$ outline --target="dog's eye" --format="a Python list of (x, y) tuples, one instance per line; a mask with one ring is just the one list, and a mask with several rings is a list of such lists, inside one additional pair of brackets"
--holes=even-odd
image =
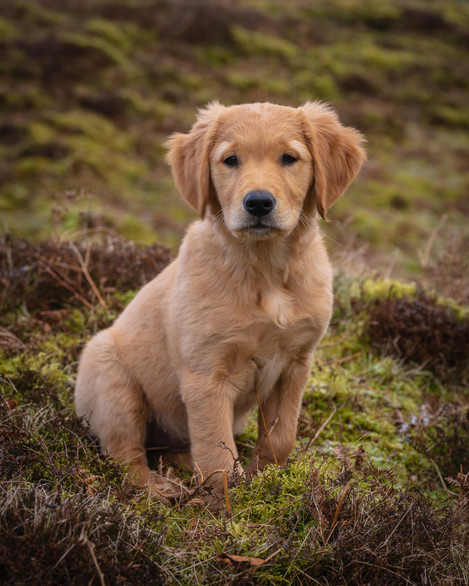
[(227, 157), (224, 161), (223, 160), (224, 164), (230, 167), (234, 167), (238, 166), (238, 160), (236, 156), (234, 155)]
[(287, 153), (284, 153), (281, 160), (283, 166), (290, 166), (294, 164), (297, 160), (294, 156)]

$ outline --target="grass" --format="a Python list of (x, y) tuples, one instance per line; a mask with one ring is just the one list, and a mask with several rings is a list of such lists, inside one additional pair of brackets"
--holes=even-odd
[[(390, 344), (369, 334), (376, 323), (389, 324), (389, 314), (373, 314), (373, 308), (394, 310), (396, 300), (418, 313), (423, 303), (446, 318), (450, 313), (467, 333), (469, 325), (465, 312), (448, 309), (448, 301), (423, 298), (415, 286), (339, 273), (335, 279), (336, 303), (332, 326), (319, 350), (304, 397), (296, 446), (286, 467), (271, 467), (248, 483), (240, 479), (229, 488), (227, 505), (216, 512), (205, 507), (203, 491), (195, 491), (187, 471), (172, 471), (173, 478), (186, 485), (189, 495), (171, 507), (149, 500), (112, 460), (99, 456), (97, 446), (72, 409), (72, 393), (78, 355), (87, 337), (108, 324), (133, 294), (133, 281), (119, 282), (119, 293), (110, 284), (118, 266), (128, 263), (143, 280), (162, 269), (167, 258), (143, 276), (138, 267), (156, 251), (123, 244), (117, 256), (108, 254), (113, 242), (50, 242), (37, 246), (11, 238), (1, 244), (0, 278), (14, 285), (0, 316), (0, 432), (1, 436), (0, 563), (4, 583), (84, 583), (272, 583), (420, 584), (424, 578), (431, 583), (467, 583), (469, 522), (467, 370), (464, 359), (450, 365), (443, 360), (433, 372), (423, 369), (411, 354), (389, 354)], [(40, 268), (51, 261), (68, 267), (66, 288), (52, 278), (53, 296), (44, 287)], [(427, 334), (406, 319), (394, 322), (419, 346), (429, 343)], [(254, 413), (239, 441), (242, 460), (247, 459), (256, 434)], [(89, 278), (100, 285), (101, 302), (96, 298), (73, 246), (87, 258)]]

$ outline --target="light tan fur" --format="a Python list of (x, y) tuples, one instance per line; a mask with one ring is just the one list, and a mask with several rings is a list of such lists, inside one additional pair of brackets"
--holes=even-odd
[[(232, 473), (237, 452), (234, 436), (242, 430), (249, 413), (259, 399), (270, 436), (270, 443), (259, 417), (258, 440), (248, 472), (252, 473), (272, 462), (284, 463), (293, 447), (303, 391), (311, 370), (313, 351), (326, 330), (332, 311), (332, 272), (317, 224), (317, 212), (324, 218), (328, 208), (341, 196), (364, 162), (363, 138), (356, 130), (341, 126), (334, 111), (321, 103), (310, 102), (297, 109), (265, 103), (225, 107), (215, 102), (201, 112), (189, 134), (175, 134), (170, 138), (168, 159), (181, 195), (203, 218), (190, 226), (176, 259), (139, 293), (110, 328), (97, 334), (85, 347), (79, 367), (75, 395), (77, 413), (88, 418), (92, 431), (99, 439), (102, 450), (120, 462), (128, 464), (140, 484), (147, 486), (154, 495), (171, 488), (148, 469), (145, 451), (149, 426), (158, 432), (155, 440), (177, 450), (189, 445), (193, 462), (205, 476), (218, 469)], [(242, 205), (247, 192), (267, 189), (277, 202), (261, 230)], [(297, 161), (290, 165), (282, 164), (282, 155), (292, 155)], [(230, 168), (225, 162), (229, 156), (237, 156), (238, 165)]]

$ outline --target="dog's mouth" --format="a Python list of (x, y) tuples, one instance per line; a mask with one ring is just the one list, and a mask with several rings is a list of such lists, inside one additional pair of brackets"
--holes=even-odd
[(281, 231), (281, 229), (279, 226), (266, 223), (259, 221), (259, 222), (243, 226), (238, 230), (239, 233), (248, 237), (257, 239), (261, 239), (273, 237)]

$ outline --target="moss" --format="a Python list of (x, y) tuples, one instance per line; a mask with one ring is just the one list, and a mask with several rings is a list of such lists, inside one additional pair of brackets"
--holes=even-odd
[(249, 30), (237, 25), (232, 27), (231, 32), (234, 39), (243, 51), (249, 54), (273, 56), (289, 59), (294, 58), (297, 53), (296, 46), (282, 38), (261, 32)]
[[(1, 370), (0, 430), (3, 437), (0, 472), (5, 486), (36, 491), (36, 505), (41, 491), (54, 504), (78, 498), (80, 508), (98, 498), (104, 507), (117, 506), (114, 519), (122, 537), (138, 518), (139, 531), (149, 531), (159, 543), (155, 549), (140, 536), (137, 541), (147, 560), (142, 566), (163, 568), (169, 580), (187, 583), (215, 581), (226, 582), (242, 577), (264, 583), (294, 582), (305, 578), (343, 584), (351, 563), (365, 550), (379, 553), (372, 564), (378, 565), (380, 577), (399, 562), (401, 575), (411, 576), (416, 562), (457, 577), (456, 565), (440, 559), (435, 551), (450, 551), (444, 527), (452, 527), (453, 552), (460, 551), (461, 540), (454, 509), (438, 510), (438, 500), (444, 498), (436, 472), (423, 443), (416, 440), (422, 430), (409, 425), (429, 396), (442, 394), (427, 375), (410, 371), (391, 358), (373, 355), (361, 335), (363, 314), (352, 307), (354, 295), (385, 297), (395, 290), (388, 282), (355, 291), (353, 279), (343, 277), (336, 282), (336, 292), (343, 310), (336, 316), (333, 328), (318, 350), (312, 376), (304, 396), (298, 445), (286, 467), (270, 466), (250, 482), (242, 481), (228, 490), (231, 512), (209, 512), (200, 501), (189, 501), (183, 509), (166, 507), (148, 500), (125, 478), (123, 469), (108, 459), (99, 457), (97, 447), (70, 408), (76, 358), (87, 336), (108, 324), (136, 292), (107, 297), (108, 309), (101, 307), (67, 309), (58, 322), (39, 333), (34, 317), (25, 311), (4, 314), (1, 321), (28, 343), (28, 352), (7, 350), (0, 356)], [(384, 562), (383, 552), (390, 552), (409, 539), (405, 514), (410, 506), (413, 512), (412, 542), (418, 545), (419, 557), (406, 567), (404, 554)], [(39, 521), (29, 539), (43, 568), (56, 567), (57, 557), (41, 558)], [(107, 568), (111, 558), (102, 557), (107, 537), (95, 528), (93, 535), (98, 562)], [(256, 418), (254, 412), (240, 441), (253, 445), (256, 437)], [(112, 568), (122, 565), (121, 577), (138, 568), (125, 565), (125, 554), (117, 553)], [(453, 434), (440, 435), (448, 427), (442, 420), (439, 429), (441, 447), (455, 445)], [(405, 486), (429, 487), (433, 501), (426, 501)], [(52, 537), (48, 537), (51, 551), (75, 564)], [(270, 560), (259, 567), (249, 565), (252, 558)], [(68, 532), (71, 548), (78, 547), (76, 534)], [(73, 506), (66, 511), (62, 524), (75, 514)], [(469, 561), (454, 553), (462, 569)], [(459, 452), (453, 450), (448, 458), (459, 462)], [(32, 507), (26, 505), (22, 514), (26, 520)], [(425, 539), (430, 530), (437, 546)], [(420, 534), (416, 529), (419, 522), (427, 528)], [(10, 564), (8, 571), (25, 576)], [(17, 517), (14, 527), (24, 527)], [(381, 547), (392, 542), (392, 550)], [(11, 532), (12, 523), (2, 527)]]
[(132, 23), (117, 23), (101, 18), (92, 18), (86, 22), (85, 31), (93, 36), (104, 39), (113, 45), (119, 48), (119, 50), (125, 53), (129, 53), (133, 47), (134, 42), (138, 39), (140, 31), (136, 25)]
[(154, 241), (155, 237), (154, 231), (145, 223), (133, 215), (127, 214), (118, 220), (118, 225), (119, 232), (125, 238), (132, 241), (144, 243), (150, 243)]
[(19, 32), (13, 23), (5, 19), (0, 17), (0, 35), (1, 43), (5, 43), (10, 42), (17, 38), (19, 36)]
[(227, 82), (236, 88), (243, 91), (248, 91), (256, 87), (259, 81), (254, 77), (234, 70), (227, 73)]
[(433, 108), (432, 114), (436, 122), (441, 123), (445, 125), (453, 126), (459, 129), (469, 127), (469, 115), (465, 112), (456, 107), (452, 107), (447, 105), (438, 105)]
[(366, 279), (361, 285), (361, 289), (365, 300), (368, 301), (382, 297), (397, 298), (409, 297), (413, 298), (417, 293), (417, 287), (415, 283), (405, 283), (387, 279)]
[(117, 46), (114, 39), (111, 41), (107, 38), (99, 36), (95, 36), (72, 32), (63, 32), (61, 36), (61, 41), (89, 51), (95, 51), (110, 64), (114, 64), (124, 69), (131, 69), (132, 65), (121, 46)]
[(326, 72), (318, 71), (314, 65), (315, 59), (312, 58), (306, 69), (300, 69), (294, 76), (293, 80), (295, 87), (299, 89), (305, 96), (305, 101), (309, 97), (314, 96), (321, 100), (328, 101), (335, 101), (339, 94), (339, 90), (333, 76)]

